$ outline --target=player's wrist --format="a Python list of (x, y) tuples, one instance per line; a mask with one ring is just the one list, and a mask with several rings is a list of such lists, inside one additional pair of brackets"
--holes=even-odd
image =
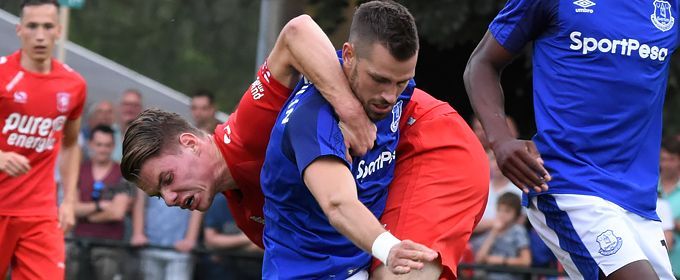
[(387, 260), (390, 252), (393, 247), (402, 241), (398, 239), (388, 231), (385, 231), (378, 236), (374, 241), (372, 245), (372, 255), (376, 258), (380, 260), (383, 264), (387, 265)]

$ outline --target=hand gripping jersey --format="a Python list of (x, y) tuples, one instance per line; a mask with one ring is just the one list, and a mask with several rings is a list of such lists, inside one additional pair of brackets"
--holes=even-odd
[(333, 109), (312, 84), (303, 81), (299, 84), (279, 115), (271, 136), (261, 176), (262, 187), (265, 198), (265, 217), (263, 279), (344, 279), (368, 267), (371, 255), (361, 250), (329, 224), (328, 220), (302, 179), (302, 175), (307, 166), (320, 157), (336, 157), (344, 162), (351, 171), (355, 179), (359, 199), (376, 217), (380, 217), (384, 209), (387, 195), (387, 187), (391, 182), (396, 161), (395, 152), (399, 135), (398, 127), (402, 108), (409, 100), (415, 85), (412, 80), (389, 115), (376, 123), (378, 133), (375, 147), (362, 158), (354, 158), (351, 164), (346, 162), (344, 141)]
[(264, 199), (260, 185), (260, 174), (271, 130), (279, 112), (290, 95), (291, 90), (281, 84), (272, 77), (265, 61), (261, 67), (255, 80), (241, 99), (237, 110), (231, 114), (226, 122), (215, 129), (214, 134), (214, 140), (223, 155), (232, 176), (239, 189), (226, 191), (222, 193), (227, 197), (228, 204), (237, 225), (254, 243), (263, 249), (262, 237), (264, 218), (262, 211)]
[[(678, 45), (677, 17), (679, 13), (677, 0), (618, 1), (612, 0), (550, 1), (546, 0), (510, 0), (488, 28), (498, 42), (509, 51), (517, 53), (529, 42), (533, 41), (533, 70), (534, 98), (537, 132), (533, 139), (553, 179), (549, 184), (551, 194), (577, 194), (598, 196), (615, 203), (627, 210), (649, 219), (658, 220), (655, 208), (662, 120), (662, 107), (667, 82), (670, 57)], [(530, 197), (537, 195), (532, 191)]]
[(51, 72), (47, 74), (32, 73), (22, 68), (20, 64), (21, 51), (19, 51), (9, 56), (0, 58), (0, 150), (4, 152), (14, 152), (25, 156), (30, 162), (31, 168), (28, 173), (17, 177), (12, 177), (0, 171), (0, 215), (15, 216), (57, 216), (56, 186), (54, 175), (56, 160), (60, 148), (64, 126), (68, 121), (78, 119), (81, 115), (86, 97), (86, 84), (83, 78), (72, 69), (56, 60), (52, 60)]

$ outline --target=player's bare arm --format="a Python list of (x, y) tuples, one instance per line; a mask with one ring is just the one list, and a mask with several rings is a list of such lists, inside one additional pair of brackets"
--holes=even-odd
[(394, 274), (404, 274), (416, 269), (422, 269), (425, 262), (430, 262), (437, 258), (438, 254), (434, 251), (422, 245), (408, 240), (400, 241), (394, 237), (386, 238), (388, 234), (377, 219), (359, 200), (354, 179), (348, 168), (338, 158), (330, 157), (323, 157), (316, 160), (307, 167), (303, 175), (304, 181), (326, 215), (331, 225), (361, 249), (374, 255), (383, 255), (382, 261), (386, 260), (388, 269)]
[(360, 103), (352, 92), (349, 83), (340, 66), (334, 47), (326, 35), (316, 23), (307, 15), (301, 15), (288, 22), (283, 28), (267, 61), (269, 69), (274, 77), (283, 84), (292, 89), (300, 78), (300, 72), (314, 84), (324, 97), (331, 104), (338, 115), (343, 127), (343, 133), (346, 143), (353, 155), (358, 156), (363, 155), (373, 147), (376, 135), (376, 127), (369, 119)]
[(520, 140), (513, 137), (507, 124), (504, 108), (504, 97), (502, 88), (500, 84), (500, 75), (505, 66), (513, 60), (513, 55), (501, 46), (491, 34), (487, 32), (477, 47), (473, 52), (467, 64), (464, 76), (465, 86), (473, 108), (484, 128), (491, 147), (495, 153), (499, 167), (503, 173), (507, 177), (517, 186), (528, 192), (530, 186), (537, 192), (548, 190), (546, 182), (550, 180), (550, 175), (543, 166), (538, 151), (532, 141)]
[(13, 177), (19, 176), (24, 174), (28, 172), (31, 168), (29, 160), (24, 156), (14, 152), (6, 152), (0, 151), (0, 172), (4, 172)]
[(59, 223), (61, 228), (64, 232), (68, 232), (75, 224), (75, 213), (74, 209), (77, 199), (77, 182), (81, 156), (81, 150), (77, 143), (78, 134), (80, 130), (81, 118), (67, 121), (64, 128), (64, 135), (62, 144), (61, 159), (59, 166), (59, 170), (62, 177), (62, 181), (64, 193), (64, 198), (59, 208)]

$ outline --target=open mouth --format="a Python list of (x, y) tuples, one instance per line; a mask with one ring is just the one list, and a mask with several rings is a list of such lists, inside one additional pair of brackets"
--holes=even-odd
[(185, 201), (184, 206), (185, 208), (190, 209), (191, 209), (191, 207), (194, 201), (194, 197), (192, 197), (194, 196), (190, 197)]

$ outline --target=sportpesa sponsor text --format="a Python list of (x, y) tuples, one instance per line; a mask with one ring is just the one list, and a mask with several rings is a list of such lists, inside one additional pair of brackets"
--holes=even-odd
[(599, 39), (591, 37), (582, 36), (582, 32), (576, 31), (570, 32), (570, 38), (573, 43), (569, 46), (571, 50), (581, 51), (583, 55), (596, 51), (607, 53), (617, 54), (625, 56), (631, 56), (636, 53), (640, 58), (653, 60), (664, 61), (668, 55), (668, 48), (650, 45), (644, 43), (640, 43), (638, 40), (630, 38), (615, 39), (603, 38)]

